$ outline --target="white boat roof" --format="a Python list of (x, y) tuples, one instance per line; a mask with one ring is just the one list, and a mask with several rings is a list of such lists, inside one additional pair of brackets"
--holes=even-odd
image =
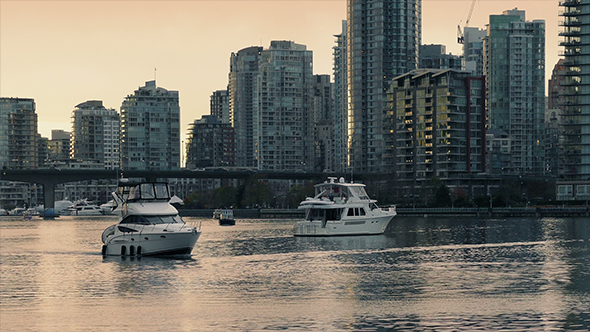
[(330, 177), (326, 182), (315, 185), (315, 196), (312, 198), (308, 198), (304, 201), (300, 203), (300, 208), (308, 208), (312, 206), (326, 208), (332, 208), (348, 206), (352, 204), (362, 204), (375, 203), (376, 201), (370, 199), (365, 190), (365, 184), (359, 183), (347, 183), (342, 177), (337, 182), (335, 177)]

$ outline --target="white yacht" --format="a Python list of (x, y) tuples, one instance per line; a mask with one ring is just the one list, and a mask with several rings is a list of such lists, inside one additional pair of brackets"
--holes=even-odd
[(102, 215), (103, 213), (102, 209), (91, 201), (85, 200), (79, 200), (62, 212), (64, 215), (77, 216), (89, 216)]
[(123, 179), (119, 184), (118, 191), (113, 194), (115, 206), (122, 206), (121, 213), (121, 219), (118, 223), (107, 228), (102, 235), (103, 246), (102, 251), (103, 256), (111, 255), (122, 256), (190, 254), (201, 233), (200, 223), (193, 225), (187, 225), (182, 219), (175, 208), (169, 203), (170, 195), (168, 184), (163, 182), (130, 182)]
[(376, 201), (369, 198), (365, 190), (365, 184), (348, 183), (342, 178), (337, 182), (335, 177), (330, 177), (326, 182), (315, 185), (315, 196), (300, 203), (299, 209), (306, 209), (305, 220), (297, 222), (294, 228), (294, 236), (330, 236), (353, 235), (365, 235), (382, 234), (390, 222), (396, 214), (395, 206), (387, 208), (380, 208), (376, 205)]

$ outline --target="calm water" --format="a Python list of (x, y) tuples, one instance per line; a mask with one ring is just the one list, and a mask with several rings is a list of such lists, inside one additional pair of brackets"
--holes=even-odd
[(116, 220), (110, 217), (91, 218), (69, 217), (48, 221), (3, 217), (0, 221), (0, 331), (258, 331), (262, 330), (319, 331), (465, 331), (483, 330), (548, 331), (590, 330), (590, 219), (537, 219), (395, 218), (385, 235), (329, 238), (293, 238), (291, 231), (293, 220), (238, 220), (237, 226), (223, 227), (210, 220), (203, 220), (203, 233), (190, 258), (104, 258), (100, 255), (102, 231)]

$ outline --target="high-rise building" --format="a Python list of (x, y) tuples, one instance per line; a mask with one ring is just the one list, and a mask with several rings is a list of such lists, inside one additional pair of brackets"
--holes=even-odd
[(446, 53), (446, 46), (438, 44), (433, 44), (429, 45), (420, 45), (420, 68), (447, 69), (462, 70), (464, 66), (463, 65), (463, 58), (460, 56)]
[(590, 44), (590, 23), (587, 19), (587, 14), (590, 10), (590, 0), (566, 0), (559, 3), (564, 8), (560, 14), (563, 18), (563, 31), (559, 34), (564, 38), (560, 45), (564, 47), (562, 54), (566, 59), (563, 63), (565, 80), (562, 84), (564, 88), (563, 94), (563, 117), (565, 153), (565, 165), (563, 177), (567, 180), (590, 180), (590, 48), (586, 45)]
[(258, 87), (259, 67), (261, 59), (262, 47), (253, 46), (241, 50), (236, 53), (231, 53), (228, 90), (230, 115), (235, 132), (236, 146), (236, 166), (245, 167), (258, 168), (258, 163), (257, 154), (258, 150), (259, 126), (259, 102)]
[(313, 54), (311, 50), (307, 50), (306, 46), (289, 41), (271, 41), (270, 47), (262, 51), (260, 67), (260, 99), (258, 120), (259, 124), (258, 168), (262, 170), (277, 171), (313, 170), (314, 165), (313, 126)]
[(566, 76), (564, 75), (565, 71), (565, 67), (564, 65), (565, 59), (559, 59), (558, 63), (554, 66), (551, 77), (548, 82), (548, 109), (552, 109), (563, 108), (565, 103), (564, 102), (565, 80)]
[(545, 161), (544, 165), (546, 174), (551, 176), (556, 177), (563, 173), (564, 167), (564, 162), (565, 154), (564, 156), (563, 131), (563, 124), (562, 109), (557, 108), (553, 109), (547, 109), (545, 117)]
[(155, 169), (172, 170), (180, 168), (180, 112), (178, 91), (171, 91), (156, 86), (156, 81), (148, 81), (145, 86), (141, 87), (132, 94), (127, 96), (121, 105), (121, 152), (122, 168), (131, 170), (148, 169)]
[(314, 91), (313, 100), (313, 130), (315, 150), (314, 163), (314, 171), (333, 171), (336, 169), (335, 160), (335, 141), (334, 122), (335, 118), (334, 111), (335, 107), (333, 89), (334, 84), (330, 82), (330, 75), (314, 75), (314, 80), (313, 87)]
[(38, 118), (36, 112), (36, 107), (34, 99), (26, 98), (3, 98), (0, 98), (0, 166), (23, 169), (35, 168), (39, 167), (39, 155), (37, 137)]
[(189, 133), (186, 145), (187, 153), (186, 164), (186, 168), (191, 169), (207, 167), (231, 167), (235, 166), (235, 147), (234, 128), (228, 123), (222, 123), (216, 115), (206, 115), (189, 126)]
[(343, 172), (347, 169), (347, 157), (348, 155), (347, 142), (348, 102), (347, 95), (347, 27), (346, 20), (342, 20), (342, 33), (336, 36), (335, 45), (333, 48), (333, 54), (334, 60), (333, 65), (334, 87), (334, 97), (335, 101), (334, 108), (334, 122), (332, 130), (334, 137), (334, 171)]
[(421, 0), (347, 0), (347, 18), (348, 114), (349, 166), (360, 172), (381, 172), (384, 149), (383, 140), (384, 129), (385, 95), (390, 83), (393, 78), (417, 68), (419, 59), (419, 48), (421, 44)]
[(119, 115), (115, 109), (108, 109), (103, 106), (103, 102), (98, 100), (92, 100), (77, 104), (72, 112), (71, 156), (72, 160), (93, 162), (104, 165), (105, 169), (115, 169), (119, 168), (120, 162), (119, 146), (120, 130), (120, 120)]
[(229, 108), (229, 97), (228, 90), (218, 90), (214, 91), (210, 97), (210, 114), (215, 116), (223, 123), (232, 123)]
[(71, 141), (71, 133), (60, 129), (55, 129), (51, 131), (51, 138), (48, 142), (49, 156), (49, 160), (53, 162), (56, 161), (65, 162), (70, 159)]
[(393, 79), (388, 96), (389, 103), (386, 140), (387, 147), (386, 154), (387, 172), (398, 174), (396, 179), (402, 186), (418, 188), (435, 178), (450, 186), (461, 185), (461, 180), (467, 176), (485, 172), (486, 168), (485, 151), (485, 83), (482, 77), (471, 77), (469, 72), (446, 69), (417, 69)]
[(473, 27), (465, 27), (464, 32), (464, 42), (463, 46), (464, 70), (470, 72), (472, 76), (483, 76), (483, 41), (486, 35), (486, 30)]
[(525, 11), (514, 9), (499, 15), (491, 15), (486, 38), (484, 40), (484, 74), (487, 80), (488, 112), (488, 127), (508, 134), (511, 139), (511, 167), (503, 169), (505, 175), (544, 174), (544, 145), (542, 141), (544, 133), (545, 93), (545, 20), (525, 21)]
[(314, 166), (313, 155), (314, 151), (313, 140), (313, 77), (312, 52), (302, 45), (289, 41), (271, 41), (270, 48), (251, 47), (232, 54), (229, 80), (229, 104), (235, 130), (236, 142), (236, 166), (241, 167), (252, 167), (264, 170), (276, 171), (295, 170), (311, 170)]

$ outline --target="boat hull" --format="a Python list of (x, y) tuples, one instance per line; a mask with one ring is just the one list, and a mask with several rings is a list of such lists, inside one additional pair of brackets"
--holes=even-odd
[(235, 220), (233, 219), (219, 219), (219, 225), (224, 226), (232, 226), (236, 224)]
[(130, 256), (167, 255), (190, 254), (197, 241), (202, 231), (194, 229), (193, 231), (173, 232), (149, 233), (133, 233), (114, 235), (108, 238), (103, 248), (103, 256)]
[(71, 211), (63, 215), (72, 216), (97, 216), (104, 215), (101, 209), (97, 210), (93, 210), (81, 211)]
[(384, 233), (388, 225), (395, 215), (396, 214), (390, 214), (377, 217), (373, 217), (348, 219), (339, 220), (319, 221), (299, 221), (294, 227), (294, 236), (338, 236), (361, 235), (376, 235)]

